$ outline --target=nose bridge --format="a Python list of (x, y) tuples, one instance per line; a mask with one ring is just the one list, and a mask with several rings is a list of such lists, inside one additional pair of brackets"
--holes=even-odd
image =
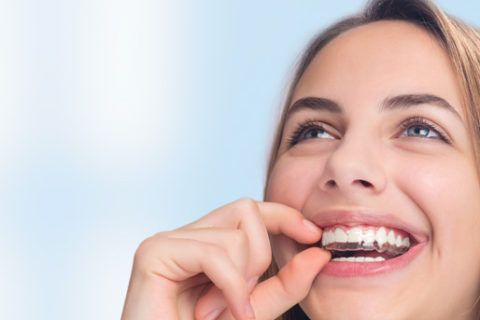
[(321, 182), (322, 188), (329, 189), (335, 188), (342, 190), (372, 190), (378, 193), (385, 188), (387, 180), (383, 160), (383, 150), (381, 142), (374, 138), (366, 131), (362, 130), (361, 132), (348, 132), (343, 138), (336, 148), (332, 152), (327, 160)]

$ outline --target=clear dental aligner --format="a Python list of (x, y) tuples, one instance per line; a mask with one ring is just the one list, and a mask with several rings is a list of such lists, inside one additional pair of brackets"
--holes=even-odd
[(385, 253), (391, 256), (397, 256), (406, 252), (410, 247), (410, 240), (408, 236), (403, 236), (399, 234), (394, 230), (385, 227), (381, 227), (376, 230), (370, 227), (360, 227), (360, 226), (344, 230), (340, 227), (325, 230), (322, 237), (322, 248), (333, 251), (372, 251), (374, 250), (380, 253)]

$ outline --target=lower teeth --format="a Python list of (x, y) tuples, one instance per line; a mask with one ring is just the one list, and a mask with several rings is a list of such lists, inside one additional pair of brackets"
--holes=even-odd
[(384, 261), (387, 260), (383, 257), (379, 256), (374, 258), (375, 257), (364, 257), (360, 256), (358, 257), (337, 257), (332, 259), (332, 261), (349, 262), (377, 262)]

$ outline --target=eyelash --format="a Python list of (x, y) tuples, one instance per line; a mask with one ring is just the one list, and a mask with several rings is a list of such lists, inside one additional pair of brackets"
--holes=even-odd
[[(429, 130), (433, 130), (438, 136), (439, 137), (438, 139), (445, 142), (451, 145), (451, 141), (447, 134), (445, 134), (439, 126), (426, 119), (422, 117), (413, 117), (407, 119), (400, 124), (400, 127), (402, 131), (402, 133), (409, 128), (416, 125), (424, 126), (428, 128)], [(430, 139), (434, 139), (436, 138), (432, 138)]]
[[(451, 145), (451, 141), (449, 138), (437, 125), (426, 119), (421, 117), (413, 117), (405, 120), (399, 125), (402, 133), (406, 130), (413, 126), (418, 125), (427, 127), (429, 130), (433, 130), (438, 136), (438, 139), (447, 143)], [(313, 120), (308, 120), (300, 125), (289, 137), (287, 141), (289, 147), (292, 147), (303, 140), (302, 137), (307, 131), (313, 129), (317, 129), (326, 131), (324, 126), (321, 122)], [(435, 139), (434, 137), (429, 139)]]
[(307, 121), (303, 123), (292, 133), (288, 139), (288, 143), (289, 147), (292, 147), (298, 143), (302, 140), (301, 137), (308, 131), (306, 130), (315, 129), (325, 130), (326, 131), (324, 126), (319, 121), (311, 120), (307, 120)]

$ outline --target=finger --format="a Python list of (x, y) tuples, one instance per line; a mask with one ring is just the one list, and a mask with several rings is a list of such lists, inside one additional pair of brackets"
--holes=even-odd
[(248, 318), (247, 309), (249, 305), (249, 292), (243, 274), (236, 267), (224, 249), (216, 245), (188, 239), (172, 239), (166, 238), (154, 237), (143, 243), (137, 252), (135, 264), (138, 272), (155, 277), (160, 277), (175, 282), (186, 280), (196, 275), (203, 273), (212, 281), (215, 286), (221, 290), (225, 298), (229, 308), (236, 319), (244, 319)]
[[(277, 275), (264, 281), (254, 288), (251, 296), (251, 300), (254, 310), (257, 319), (273, 319), (282, 314), (305, 298), (309, 291), (315, 278), (323, 267), (330, 260), (330, 253), (319, 248), (314, 247), (298, 253), (285, 267), (281, 269)], [(208, 305), (205, 301), (207, 296), (202, 297), (199, 303), (202, 303), (203, 313), (208, 314), (209, 310), (226, 308), (225, 300), (222, 301), (222, 293), (217, 290), (212, 289), (207, 294), (210, 300)], [(232, 319), (232, 315), (227, 308), (218, 319)]]
[(299, 211), (290, 207), (278, 203), (268, 202), (260, 202), (250, 199), (245, 198), (233, 202), (215, 210), (203, 218), (189, 225), (190, 228), (206, 228), (214, 226), (221, 227), (229, 227), (244, 230), (249, 241), (249, 269), (246, 276), (260, 275), (268, 267), (271, 257), (270, 243), (266, 232), (274, 234), (283, 233), (289, 237), (301, 243), (313, 243), (319, 241), (321, 236), (321, 230), (311, 222), (305, 219)]
[(237, 223), (237, 227), (245, 233), (248, 244), (248, 262), (246, 272), (246, 279), (257, 276), (260, 276), (268, 267), (271, 261), (271, 247), (266, 226), (265, 226), (262, 213), (258, 202), (250, 199), (244, 199), (237, 202), (233, 210), (230, 223)]
[(262, 221), (269, 233), (276, 234), (282, 233), (299, 242), (304, 243), (312, 243), (319, 240), (320, 234), (320, 228), (304, 218), (300, 211), (285, 205), (279, 203), (269, 202), (262, 202), (244, 198), (228, 204), (213, 211), (201, 219), (194, 222), (184, 227), (185, 228), (229, 227), (239, 229), (246, 218), (250, 218), (252, 213), (256, 214), (260, 216), (257, 221)]
[[(220, 290), (216, 287), (213, 287), (208, 290), (206, 294), (199, 299), (195, 308), (195, 319), (208, 319), (213, 314), (221, 314), (225, 312), (228, 308), (225, 298)], [(258, 281), (258, 277), (253, 277), (247, 281), (247, 287), (250, 294), (255, 287)]]
[(311, 222), (305, 219), (301, 213), (297, 210), (279, 203), (267, 202), (255, 202), (255, 207), (250, 210), (250, 214), (244, 214), (244, 218), (241, 222), (241, 227), (245, 232), (249, 241), (249, 267), (247, 271), (247, 277), (260, 276), (267, 269), (271, 262), (271, 245), (267, 234), (282, 234), (301, 243), (313, 243), (319, 241), (322, 233), (320, 229)]
[(269, 264), (271, 257), (271, 250), (267, 232), (256, 201), (248, 198), (244, 198), (225, 205), (213, 211), (204, 217), (180, 229), (197, 229), (220, 228), (229, 228), (242, 230), (245, 234), (248, 240), (248, 266), (246, 272), (246, 277), (261, 273), (264, 268)]
[(313, 243), (319, 240), (321, 236), (321, 229), (304, 217), (300, 211), (285, 205), (279, 203), (269, 202), (258, 202), (266, 228), (270, 234), (283, 234), (303, 244)]
[(272, 277), (261, 283), (256, 287), (251, 296), (251, 300), (257, 319), (273, 319), (284, 313), (293, 306), (303, 300), (307, 295), (315, 278), (323, 267), (330, 260), (330, 253), (317, 247), (312, 247), (301, 252), (294, 256), (292, 260), (283, 267), (276, 276)]
[(247, 271), (247, 277), (260, 276), (267, 269), (271, 262), (271, 245), (268, 237), (268, 233), (275, 235), (282, 234), (301, 243), (313, 243), (319, 241), (322, 233), (321, 229), (308, 220), (297, 210), (279, 203), (267, 202), (249, 202), (243, 204), (243, 212), (242, 217), (239, 223), (240, 227), (247, 235), (249, 243), (249, 267)]
[(165, 232), (161, 235), (173, 239), (187, 239), (199, 241), (216, 245), (223, 248), (235, 265), (238, 270), (242, 271), (243, 275), (246, 275), (248, 261), (248, 248), (249, 242), (244, 231), (235, 229), (219, 228), (205, 228), (201, 229), (195, 229), (177, 230), (170, 232)]

